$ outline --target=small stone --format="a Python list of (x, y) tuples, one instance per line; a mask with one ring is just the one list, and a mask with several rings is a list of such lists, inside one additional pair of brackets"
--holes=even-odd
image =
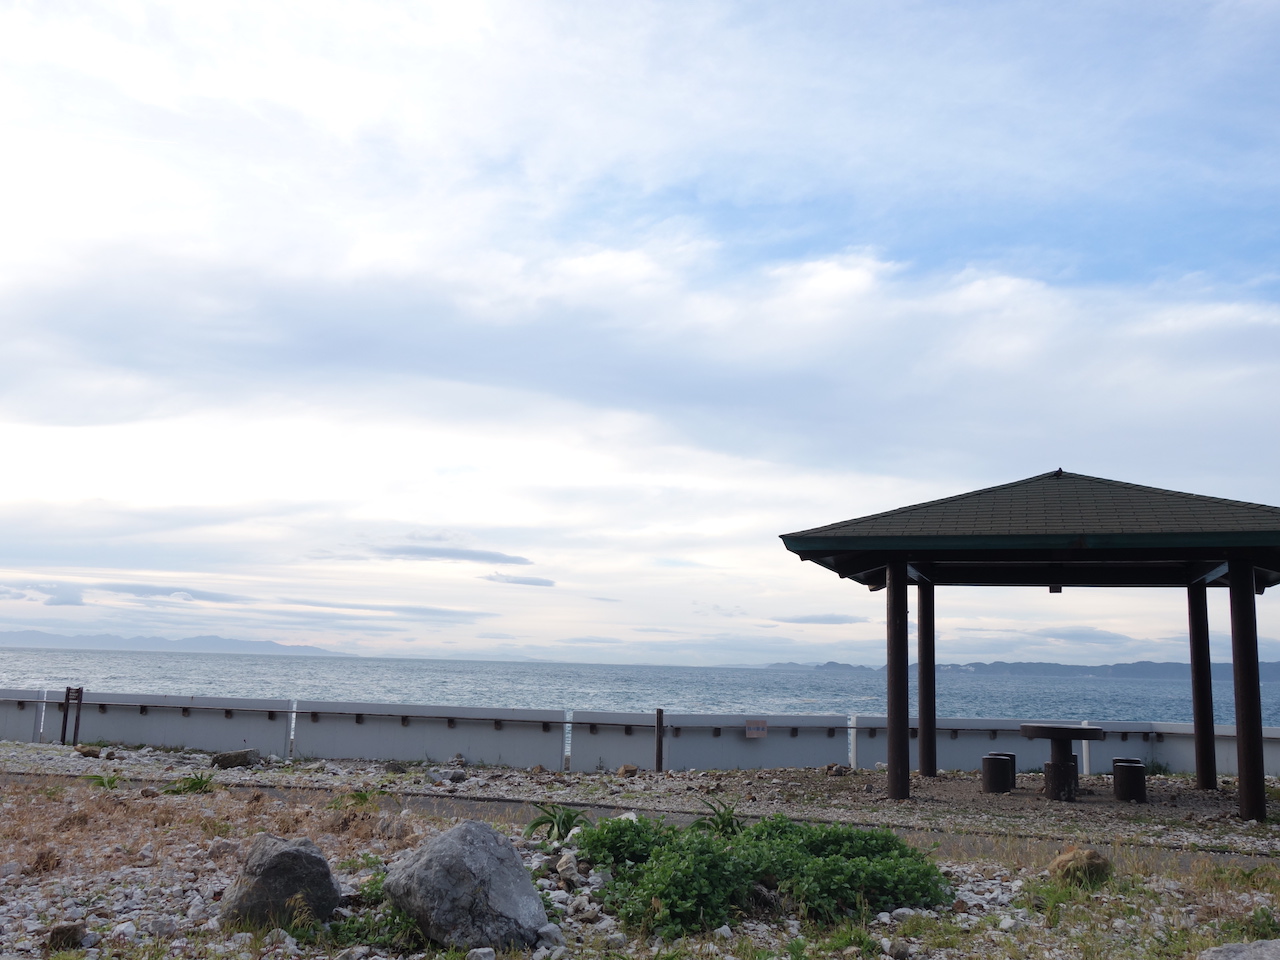
[(88, 931), (84, 920), (72, 923), (60, 923), (51, 927), (48, 936), (48, 947), (50, 952), (80, 949)]
[(549, 922), (538, 929), (538, 946), (562, 946), (567, 944), (561, 929), (557, 924)]
[(252, 766), (260, 762), (260, 753), (255, 749), (246, 749), (216, 753), (211, 758), (211, 766), (222, 769)]
[(1020, 921), (1014, 917), (1010, 916), (1005, 916), (1000, 921), (998, 925), (998, 929), (1005, 932), (1013, 931), (1019, 929), (1021, 925)]
[(116, 925), (111, 932), (111, 936), (115, 938), (130, 940), (136, 937), (137, 933), (137, 926), (131, 921), (126, 921)]
[(622, 764), (617, 771), (617, 775), (623, 777), (633, 777), (637, 776), (639, 769), (635, 764)]
[(479, 948), (474, 948), (468, 951), (466, 955), (466, 960), (496, 960), (496, 951), (491, 947), (483, 947)]
[(1280, 960), (1280, 940), (1270, 940), (1228, 944), (1207, 949), (1197, 954), (1197, 960)]
[(716, 929), (712, 933), (717, 937), (723, 939), (730, 939), (733, 935), (733, 930), (726, 924)]
[(154, 936), (165, 938), (172, 937), (178, 932), (178, 925), (176, 921), (170, 917), (159, 917), (151, 920), (145, 926), (146, 932)]
[(93, 746), (85, 744), (79, 744), (74, 747), (75, 752), (83, 757), (96, 759), (101, 757), (101, 748), (97, 746)]
[(408, 768), (405, 764), (398, 761), (389, 761), (383, 765), (384, 772), (394, 774), (404, 774), (408, 772)]

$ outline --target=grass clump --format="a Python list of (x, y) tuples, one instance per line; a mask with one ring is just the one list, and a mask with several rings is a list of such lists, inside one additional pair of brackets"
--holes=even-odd
[(552, 843), (564, 841), (576, 826), (589, 827), (592, 819), (584, 812), (561, 804), (533, 804), (542, 813), (529, 823), (524, 832), (525, 837), (532, 837), (540, 830), (546, 830), (546, 839)]
[(216, 787), (213, 773), (207, 774), (193, 774), (182, 777), (163, 789), (163, 793), (173, 795), (185, 795), (212, 792)]
[(798, 823), (778, 815), (724, 836), (710, 823), (683, 830), (646, 818), (608, 820), (581, 833), (581, 849), (594, 862), (611, 866), (615, 878), (605, 896), (627, 927), (670, 937), (716, 928), (735, 916), (772, 912), (786, 900), (810, 920), (832, 923), (902, 906), (929, 906), (945, 901), (948, 891), (945, 880), (928, 858), (887, 831)]

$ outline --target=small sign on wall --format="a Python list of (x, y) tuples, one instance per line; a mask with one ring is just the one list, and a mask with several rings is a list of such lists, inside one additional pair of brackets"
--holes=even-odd
[(762, 738), (767, 737), (767, 721), (762, 719), (747, 719), (745, 722), (745, 735), (747, 739)]

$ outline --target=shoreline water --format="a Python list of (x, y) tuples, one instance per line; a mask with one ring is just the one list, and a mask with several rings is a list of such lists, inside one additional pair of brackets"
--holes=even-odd
[[(659, 708), (672, 712), (736, 714), (884, 714), (884, 677), (874, 672), (770, 670), (758, 668), (653, 666), (374, 658), (283, 657), (264, 655), (45, 650), (7, 648), (0, 657), (0, 688), (60, 690), (69, 685), (100, 693), (162, 692), (180, 695), (575, 710), (601, 709), (647, 713)], [(950, 670), (937, 676), (937, 714), (946, 717), (1037, 717), (1076, 721), (1124, 721), (1191, 722), (1190, 680), (1160, 678), (981, 676)], [(1234, 696), (1230, 680), (1214, 681), (1215, 723), (1234, 723)], [(1262, 682), (1263, 724), (1280, 727), (1280, 682)]]

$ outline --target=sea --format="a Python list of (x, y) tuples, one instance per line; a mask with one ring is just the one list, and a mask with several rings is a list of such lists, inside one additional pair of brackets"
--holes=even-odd
[[(0, 689), (60, 691), (67, 686), (84, 687), (87, 692), (135, 693), (538, 709), (591, 710), (769, 715), (811, 714), (884, 715), (885, 675), (840, 670), (519, 662), (160, 652), (49, 650), (0, 648)], [(1076, 721), (1138, 721), (1191, 722), (1190, 680), (1074, 677), (977, 676), (948, 670), (937, 678), (937, 716), (960, 718), (1009, 718)], [(1227, 680), (1214, 682), (1215, 721), (1234, 724), (1233, 685)], [(1262, 683), (1263, 725), (1280, 727), (1280, 682)], [(910, 712), (916, 715), (913, 682)]]

